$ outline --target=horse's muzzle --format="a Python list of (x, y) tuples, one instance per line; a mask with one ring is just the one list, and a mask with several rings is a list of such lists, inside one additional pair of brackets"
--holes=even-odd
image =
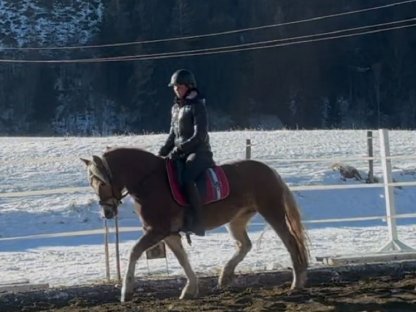
[(117, 214), (113, 209), (109, 210), (111, 209), (105, 209), (107, 208), (103, 207), (103, 216), (107, 219), (113, 219)]
[(118, 208), (120, 201), (113, 199), (114, 200), (100, 201), (99, 204), (102, 208), (102, 215), (107, 219), (111, 219), (117, 216)]

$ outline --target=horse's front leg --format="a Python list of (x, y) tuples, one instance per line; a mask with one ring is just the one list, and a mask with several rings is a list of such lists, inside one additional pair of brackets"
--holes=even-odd
[(184, 249), (182, 244), (180, 235), (172, 235), (165, 238), (164, 240), (168, 246), (172, 251), (175, 255), (178, 261), (184, 270), (187, 277), (187, 282), (181, 293), (180, 299), (189, 298), (193, 298), (198, 296), (199, 290), (198, 280), (190, 264), (186, 253)]
[(130, 254), (127, 268), (123, 282), (121, 293), (121, 303), (126, 301), (131, 300), (133, 294), (134, 282), (134, 276), (136, 263), (144, 251), (156, 244), (164, 237), (152, 231), (148, 231), (137, 241), (131, 250)]

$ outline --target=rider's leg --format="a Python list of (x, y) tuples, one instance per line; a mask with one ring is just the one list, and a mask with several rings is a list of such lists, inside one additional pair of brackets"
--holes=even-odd
[(191, 182), (186, 182), (185, 187), (186, 194), (192, 210), (192, 214), (193, 216), (192, 220), (191, 231), (195, 233), (196, 235), (203, 236), (205, 235), (205, 230), (201, 222), (202, 203), (200, 197), (199, 192), (195, 183), (190, 181)]
[(195, 182), (198, 177), (207, 167), (205, 159), (200, 157), (196, 154), (189, 154), (185, 162), (185, 167), (183, 175), (183, 179), (184, 189), (192, 211), (192, 215), (193, 219), (191, 229), (196, 235), (205, 236), (205, 231), (202, 225), (201, 221), (202, 203), (198, 189)]

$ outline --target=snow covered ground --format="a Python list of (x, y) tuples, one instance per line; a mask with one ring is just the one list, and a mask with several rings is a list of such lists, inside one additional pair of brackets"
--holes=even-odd
[[(107, 137), (16, 138), (3, 136), (0, 141), (0, 281), (27, 279), (34, 283), (48, 283), (52, 286), (82, 284), (100, 281), (105, 278), (103, 234), (84, 235), (81, 231), (76, 236), (57, 233), (102, 229), (102, 221), (95, 195), (88, 187), (73, 193), (62, 193), (46, 194), (51, 189), (88, 186), (85, 169), (79, 157), (87, 158), (94, 154), (101, 155), (106, 146), (137, 146), (155, 152), (166, 138), (165, 134), (155, 135)], [(330, 165), (337, 161), (352, 165), (360, 170), (363, 176), (367, 175), (368, 165), (366, 160), (351, 160), (366, 156), (367, 148), (366, 131), (339, 130), (327, 131), (251, 131), (217, 132), (210, 134), (216, 162), (245, 158), (245, 139), (252, 139), (252, 158), (263, 161), (276, 169), (290, 186), (359, 184), (359, 181), (341, 181), (339, 173), (331, 170)], [(388, 228), (383, 220), (313, 223), (314, 220), (377, 216), (385, 215), (384, 188), (295, 191), (310, 238), (312, 265), (320, 265), (313, 259), (317, 256), (360, 254), (376, 251), (388, 241)], [(242, 272), (278, 269), (290, 266), (288, 254), (273, 231), (266, 229), (261, 217), (255, 217), (249, 228), (254, 247), (237, 269)], [(224, 227), (210, 232), (205, 238), (194, 237), (192, 246), (184, 244), (195, 270), (203, 274), (217, 274), (234, 251), (234, 246)], [(394, 180), (399, 181), (416, 181), (416, 133), (412, 131), (390, 131), (390, 148), (392, 156), (404, 156), (392, 160)], [(182, 271), (173, 255), (168, 251), (167, 259), (147, 261), (144, 257), (138, 261), (136, 276), (182, 275)], [(415, 213), (416, 187), (400, 187), (394, 190), (397, 213)], [(416, 248), (416, 224), (414, 219), (398, 219), (399, 239), (410, 246)], [(131, 202), (128, 198), (120, 209), (120, 227), (139, 227), (140, 223), (133, 211)], [(124, 273), (129, 249), (141, 233), (137, 231), (121, 233), (121, 266)], [(378, 132), (374, 131), (374, 155), (379, 156)], [(377, 160), (375, 164), (375, 175), (382, 178), (381, 163)], [(26, 191), (44, 191), (30, 195), (11, 197), (10, 193), (18, 194)], [(114, 277), (114, 247), (110, 248), (112, 258), (111, 269)], [(313, 159), (324, 161), (305, 161)]]

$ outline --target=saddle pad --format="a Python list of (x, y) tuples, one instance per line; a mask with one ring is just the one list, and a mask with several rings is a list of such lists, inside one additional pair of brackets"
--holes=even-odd
[[(203, 204), (207, 204), (224, 199), (229, 196), (230, 190), (228, 180), (221, 166), (216, 166), (212, 168), (208, 168), (196, 182), (200, 193)], [(177, 203), (182, 206), (186, 206), (188, 202), (179, 182), (177, 170), (174, 161), (167, 159), (166, 164), (168, 178), (172, 195)]]

